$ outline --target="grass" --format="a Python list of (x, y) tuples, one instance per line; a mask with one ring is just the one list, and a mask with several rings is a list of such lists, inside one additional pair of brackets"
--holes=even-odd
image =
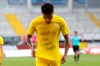
[[(67, 58), (67, 62), (63, 64), (60, 65), (63, 66), (100, 66), (100, 55), (81, 55), (80, 58), (80, 63), (78, 64), (75, 63), (73, 57), (74, 56), (68, 56)], [(2, 64), (2, 66), (35, 66), (35, 59), (31, 57), (15, 57), (17, 58), (13, 57), (15, 58), (4, 58), (4, 60)]]

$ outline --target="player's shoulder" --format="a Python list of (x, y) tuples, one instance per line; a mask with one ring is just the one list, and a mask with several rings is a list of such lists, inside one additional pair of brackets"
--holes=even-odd
[(74, 38), (74, 36), (70, 36), (73, 38)]
[(58, 15), (54, 15), (54, 18), (60, 20), (64, 19), (62, 17)]
[(56, 15), (54, 15), (53, 20), (60, 23), (64, 23), (65, 21), (63, 17)]
[(72, 39), (76, 39), (77, 37), (76, 36), (72, 36)]
[(31, 23), (35, 23), (39, 22), (43, 20), (43, 16), (39, 16), (35, 18), (33, 18), (33, 21), (32, 19)]
[(82, 38), (79, 34), (78, 37), (78, 38)]

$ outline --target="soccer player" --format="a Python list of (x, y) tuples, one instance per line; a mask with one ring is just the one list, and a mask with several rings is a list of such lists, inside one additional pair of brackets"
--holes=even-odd
[(3, 57), (3, 51), (2, 47), (3, 43), (3, 39), (0, 35), (0, 66), (1, 66)]
[(79, 58), (80, 54), (79, 53), (79, 49), (80, 41), (82, 41), (81, 36), (79, 36), (77, 31), (74, 31), (74, 35), (72, 36), (71, 41), (73, 47), (74, 55), (74, 59), (76, 63), (79, 63)]
[[(54, 14), (54, 7), (53, 5), (49, 3), (46, 3), (42, 5), (41, 8), (42, 15), (32, 20), (32, 21), (28, 29), (27, 36), (27, 43), (31, 49), (32, 53), (32, 56), (35, 57), (36, 57), (36, 66), (60, 66), (61, 62), (62, 64), (65, 62), (66, 62), (67, 53), (69, 48), (69, 40), (68, 36), (69, 32), (69, 29), (65, 21), (62, 17), (55, 15)], [(61, 31), (65, 39), (65, 46), (64, 55), (62, 56), (59, 50), (59, 37), (60, 31)], [(35, 50), (32, 46), (31, 42), (31, 38), (35, 31), (36, 31), (37, 39), (37, 47), (35, 52)]]

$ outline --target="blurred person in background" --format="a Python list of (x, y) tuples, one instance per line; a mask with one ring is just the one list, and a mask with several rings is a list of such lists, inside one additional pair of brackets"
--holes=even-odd
[(80, 55), (79, 50), (80, 41), (83, 41), (81, 37), (82, 36), (79, 36), (77, 31), (74, 31), (74, 34), (71, 38), (71, 43), (73, 48), (74, 54), (74, 59), (76, 63), (79, 63), (79, 59)]
[(2, 66), (3, 54), (3, 42), (4, 44), (3, 39), (0, 35), (0, 66)]
[[(42, 5), (41, 8), (42, 15), (32, 20), (32, 21), (28, 29), (27, 36), (27, 43), (29, 46), (32, 52), (32, 56), (35, 58), (36, 56), (36, 66), (60, 66), (61, 62), (62, 64), (65, 62), (66, 62), (67, 53), (69, 48), (69, 39), (68, 35), (69, 33), (69, 29), (65, 21), (62, 17), (55, 15), (54, 14), (54, 7), (53, 5), (49, 3), (46, 3)], [(59, 50), (59, 37), (60, 31), (61, 31), (65, 39), (65, 46), (64, 55), (62, 56)], [(31, 40), (31, 38), (35, 31), (36, 31), (37, 41), (37, 45), (36, 52), (32, 45)]]

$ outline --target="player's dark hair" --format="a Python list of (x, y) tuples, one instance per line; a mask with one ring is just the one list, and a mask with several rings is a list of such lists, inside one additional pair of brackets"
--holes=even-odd
[(76, 31), (74, 31), (74, 33), (79, 33)]
[(41, 12), (48, 15), (54, 12), (54, 6), (50, 3), (46, 3), (42, 5), (41, 8)]

